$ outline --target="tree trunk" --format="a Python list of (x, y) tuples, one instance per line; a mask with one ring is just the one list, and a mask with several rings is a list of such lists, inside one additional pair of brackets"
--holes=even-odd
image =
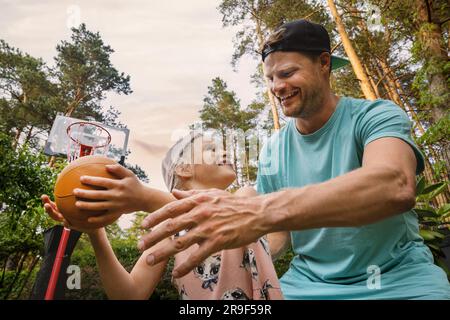
[(9, 271), (14, 270), (17, 268), (19, 257), (19, 253), (16, 252), (14, 255), (9, 255), (6, 261), (6, 271)]
[(236, 181), (239, 188), (241, 185), (240, 183), (241, 179), (240, 175), (243, 172), (239, 173), (238, 167), (237, 150), (237, 144), (236, 137), (233, 137), (233, 157), (234, 165), (236, 172)]
[[(427, 10), (427, 1), (423, 0), (416, 0), (416, 5), (418, 9), (417, 13), (417, 17), (420, 27), (418, 34), (418, 40), (420, 41), (425, 61), (433, 65), (438, 64), (443, 66), (448, 60), (447, 51), (445, 47), (445, 42), (443, 38), (442, 31), (440, 24), (434, 22), (431, 15), (432, 13)], [(447, 84), (447, 76), (444, 70), (440, 69), (428, 74), (428, 78), (430, 86), (429, 90), (433, 95), (439, 99), (439, 102), (433, 105), (432, 114), (434, 122), (436, 122), (448, 113), (448, 100), (444, 97), (448, 97), (449, 91)]]
[(82, 93), (82, 90), (79, 86), (75, 95), (75, 96), (74, 100), (71, 102), (66, 110), (65, 116), (70, 117), (76, 108), (79, 104), (79, 103), (87, 96)]
[(244, 137), (244, 154), (245, 168), (246, 182), (247, 184), (250, 183), (250, 179), (249, 164), (249, 142), (245, 136)]
[[(278, 110), (276, 104), (275, 99), (270, 89), (267, 90), (267, 91), (271, 107), (272, 117), (273, 115), (274, 128), (275, 130), (279, 130), (280, 128), (279, 118), (278, 114)], [(267, 79), (265, 79), (266, 85), (269, 89), (270, 87), (270, 86)]]
[(345, 51), (350, 61), (356, 76), (360, 82), (361, 89), (366, 99), (372, 100), (376, 100), (376, 95), (372, 88), (370, 81), (359, 58), (356, 53), (345, 29), (343, 22), (338, 14), (336, 6), (333, 0), (327, 0), (331, 13), (334, 18), (336, 22), (337, 29), (340, 35), (343, 45)]
[(34, 269), (36, 265), (39, 260), (39, 256), (35, 256), (32, 260), (32, 261), (28, 269), (28, 272), (26, 278), (25, 278), (21, 287), (15, 299), (17, 300), (21, 298), (20, 297)]
[[(271, 111), (273, 116), (274, 128), (275, 130), (279, 130), (280, 126), (277, 105), (275, 99), (270, 89), (270, 85), (267, 79), (264, 75), (264, 63), (262, 63), (263, 76), (267, 89), (267, 95), (268, 93), (269, 100), (271, 107)], [(260, 22), (258, 18), (254, 18), (254, 20), (256, 27), (256, 33), (258, 41), (258, 46), (261, 52), (264, 43), (264, 39), (262, 31)], [(257, 15), (253, 15), (254, 17)]]
[(365, 71), (368, 76), (372, 90), (377, 98), (381, 97), (380, 96), (380, 94), (378, 90), (378, 87), (374, 81), (373, 76), (371, 76), (371, 73), (368, 66), (365, 64), (363, 64)]
[(75, 102), (74, 102), (69, 105), (69, 106), (66, 110), (65, 114), (63, 114), (67, 117), (70, 117), (74, 111), (76, 107), (77, 103)]
[(12, 292), (15, 284), (22, 270), (24, 262), (28, 254), (28, 252), (27, 252), (22, 255), (17, 269), (15, 274), (14, 278), (10, 284), (3, 298), (6, 301)]
[(34, 126), (32, 125), (29, 130), (27, 136), (25, 140), (25, 143), (28, 143), (31, 138), (32, 132), (34, 128)]
[(48, 164), (50, 168), (51, 167), (54, 167), (56, 161), (56, 157), (55, 156), (51, 156)]
[[(416, 0), (417, 14), (417, 19), (419, 26), (419, 30), (417, 34), (417, 38), (420, 43), (425, 62), (425, 66), (428, 66), (434, 70), (427, 70), (427, 78), (429, 85), (429, 92), (433, 97), (433, 102), (431, 112), (432, 122), (436, 123), (441, 119), (448, 115), (448, 98), (450, 95), (450, 90), (448, 84), (448, 79), (449, 75), (444, 66), (449, 62), (448, 54), (440, 23), (433, 20), (432, 5), (425, 0)], [(447, 142), (442, 145), (442, 150), (446, 163), (447, 169), (450, 165), (450, 146)]]
[(9, 256), (4, 260), (4, 262), (1, 279), (0, 280), (0, 288), (3, 288), (4, 284), (5, 275), (6, 271), (7, 263)]
[(20, 136), (23, 130), (23, 128), (17, 128), (17, 130), (13, 143), (12, 147), (14, 151), (17, 147), (19, 142)]

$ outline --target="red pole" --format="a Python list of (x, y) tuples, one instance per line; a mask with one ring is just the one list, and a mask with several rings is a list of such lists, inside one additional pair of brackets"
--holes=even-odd
[(64, 257), (67, 244), (70, 234), (70, 229), (64, 228), (61, 237), (60, 241), (53, 266), (51, 275), (45, 296), (45, 300), (53, 300), (54, 295), (56, 286), (60, 272), (62, 262)]

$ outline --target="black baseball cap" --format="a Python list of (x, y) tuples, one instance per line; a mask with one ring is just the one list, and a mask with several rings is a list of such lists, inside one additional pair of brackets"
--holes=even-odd
[[(286, 23), (279, 27), (276, 31), (284, 29), (283, 35), (283, 39), (275, 43), (264, 46), (261, 54), (263, 62), (270, 53), (277, 51), (297, 51), (316, 52), (318, 53), (327, 52), (331, 54), (330, 39), (327, 30), (322, 25), (314, 23), (304, 19), (300, 19)], [(333, 55), (331, 55), (331, 69), (334, 70), (348, 64), (350, 60)]]

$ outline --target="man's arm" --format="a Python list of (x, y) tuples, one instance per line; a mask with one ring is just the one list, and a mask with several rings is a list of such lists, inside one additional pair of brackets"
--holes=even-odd
[[(290, 231), (281, 231), (267, 234), (267, 240), (269, 244), (269, 248), (272, 258), (274, 261), (280, 257), (288, 248), (290, 244)], [(235, 192), (235, 196), (246, 197), (252, 197), (258, 195), (257, 191), (251, 187), (243, 187)]]
[(264, 200), (264, 206), (271, 217), (265, 219), (278, 230), (299, 230), (324, 227), (352, 227), (370, 224), (411, 209), (415, 203), (415, 181), (416, 159), (412, 148), (405, 142), (397, 138), (386, 137), (376, 140), (368, 144), (364, 151), (362, 167), (346, 174), (322, 183), (308, 186), (298, 189), (291, 189), (269, 194)]
[(143, 227), (151, 227), (167, 219), (162, 225), (159, 232), (151, 232), (143, 237), (146, 248), (183, 229), (191, 229), (186, 235), (179, 238), (176, 244), (152, 252), (153, 260), (156, 263), (175, 253), (185, 249), (194, 243), (199, 243), (200, 247), (188, 260), (174, 271), (174, 277), (183, 276), (209, 255), (222, 249), (237, 248), (252, 242), (264, 234), (281, 231), (307, 229), (325, 227), (349, 227), (373, 223), (411, 209), (415, 202), (415, 179), (416, 159), (411, 147), (401, 139), (388, 137), (377, 139), (365, 147), (362, 167), (344, 175), (319, 184), (248, 198), (225, 196), (213, 192), (193, 194), (173, 193), (182, 200), (171, 203), (144, 219)]

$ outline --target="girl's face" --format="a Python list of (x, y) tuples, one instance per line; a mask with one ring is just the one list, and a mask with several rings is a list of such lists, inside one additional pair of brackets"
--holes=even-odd
[(193, 164), (193, 179), (197, 182), (209, 188), (214, 188), (225, 189), (230, 185), (231, 185), (236, 178), (236, 173), (231, 163), (227, 159), (225, 151), (221, 150), (216, 150), (216, 145), (214, 141), (203, 137), (202, 150), (202, 164)]

